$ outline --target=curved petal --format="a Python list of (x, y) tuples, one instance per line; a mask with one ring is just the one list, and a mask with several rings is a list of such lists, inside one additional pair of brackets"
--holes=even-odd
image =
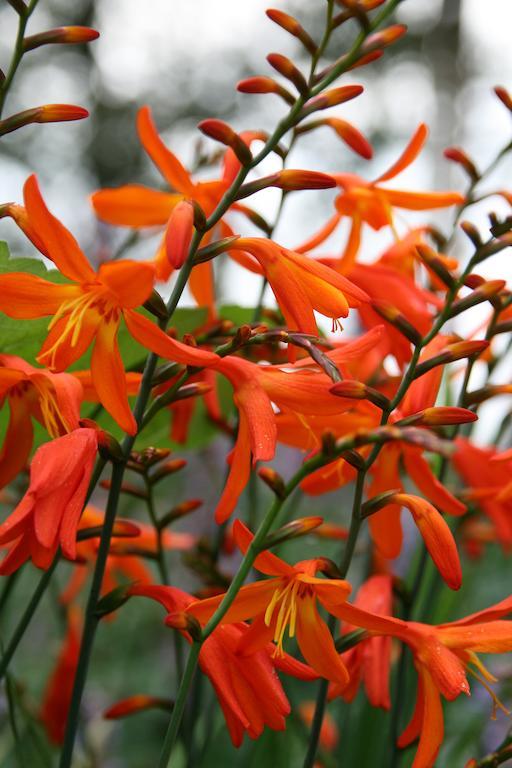
[(438, 629), (438, 634), (441, 642), (451, 648), (484, 653), (502, 653), (512, 650), (512, 621), (488, 621), (478, 624), (470, 624), (463, 626), (448, 626)]
[(244, 411), (240, 409), (238, 432), (236, 442), (229, 458), (230, 466), (229, 473), (220, 499), (215, 510), (215, 520), (219, 525), (226, 521), (235, 509), (239, 498), (249, 481), (251, 462), (251, 448), (248, 421)]
[[(221, 625), (237, 623), (257, 616), (264, 613), (275, 591), (282, 583), (281, 578), (271, 578), (246, 585), (241, 588), (233, 602), (221, 621)], [(215, 612), (225, 597), (225, 593), (209, 598), (193, 602), (186, 610), (202, 624), (206, 624)]]
[(140, 140), (146, 152), (172, 188), (190, 197), (194, 197), (195, 187), (188, 172), (177, 158), (166, 146), (158, 134), (153, 120), (149, 106), (144, 106), (139, 111), (137, 117), (137, 129)]
[(421, 449), (416, 449), (413, 447), (405, 446), (403, 452), (403, 460), (405, 469), (407, 473), (422, 494), (426, 496), (435, 506), (440, 508), (445, 513), (457, 516), (463, 515), (466, 511), (466, 506), (451, 494), (437, 478), (434, 474), (428, 462), (421, 454)]
[(400, 173), (414, 161), (421, 151), (424, 145), (428, 135), (428, 129), (426, 125), (421, 122), (405, 149), (395, 163), (385, 172), (374, 181), (374, 184), (386, 181), (396, 176)]
[(94, 309), (85, 311), (80, 321), (79, 332), (75, 335), (75, 328), (70, 322), (70, 312), (60, 318), (51, 329), (36, 358), (38, 362), (53, 370), (61, 371), (67, 368), (79, 359), (86, 351), (92, 342), (102, 319), (100, 314)]
[(115, 295), (120, 307), (129, 309), (141, 306), (151, 295), (155, 278), (155, 270), (153, 264), (129, 260), (118, 260), (100, 265), (97, 278)]
[(329, 237), (336, 228), (342, 217), (336, 212), (318, 232), (305, 242), (292, 249), (297, 253), (306, 253), (320, 245)]
[(362, 224), (360, 218), (355, 215), (352, 220), (349, 236), (343, 252), (340, 257), (336, 262), (336, 268), (341, 272), (346, 273), (350, 272), (356, 261), (361, 242), (361, 234)]
[(189, 282), (190, 290), (196, 302), (199, 307), (206, 307), (208, 310), (208, 318), (212, 319), (216, 317), (215, 302), (215, 295), (213, 277), (213, 269), (212, 264), (209, 260), (208, 262), (197, 264), (192, 270)]
[(199, 367), (207, 367), (215, 364), (220, 358), (215, 353), (184, 344), (171, 338), (147, 318), (141, 314), (137, 313), (132, 310), (125, 310), (123, 314), (129, 332), (139, 343), (159, 356), (181, 364)]
[(182, 199), (181, 195), (173, 194), (134, 184), (132, 185), (125, 185), (118, 188), (108, 188), (95, 192), (91, 197), (91, 202), (96, 214), (101, 220), (113, 225), (134, 227), (161, 226), (165, 225), (175, 205)]
[(63, 302), (78, 298), (81, 292), (80, 286), (57, 284), (33, 275), (15, 272), (0, 275), (0, 311), (12, 318), (27, 319), (42, 317), (56, 314)]
[(397, 190), (381, 189), (379, 192), (391, 206), (402, 208), (409, 210), (430, 210), (463, 204), (465, 197), (459, 193), (450, 191), (438, 192), (413, 192)]
[(137, 425), (128, 402), (126, 378), (123, 362), (121, 358), (117, 341), (118, 321), (104, 322), (99, 325), (91, 361), (91, 376), (100, 401), (107, 411), (127, 434), (134, 435), (137, 431)]
[(38, 185), (36, 175), (31, 175), (24, 185), (24, 200), (30, 226), (35, 230), (45, 247), (45, 255), (53, 261), (61, 273), (73, 280), (79, 282), (93, 281), (95, 277), (94, 271), (73, 236), (49, 211), (41, 195)]
[(348, 672), (335, 647), (333, 639), (325, 622), (319, 615), (316, 605), (316, 599), (309, 595), (299, 599), (297, 610), (297, 622), (296, 627), (297, 641), (302, 654), (309, 665), (324, 678), (345, 687), (349, 681)]
[(426, 671), (422, 671), (423, 685), (423, 717), (418, 748), (411, 768), (433, 768), (444, 736), (444, 726), (443, 713), (440, 695), (430, 675)]
[[(262, 573), (273, 576), (294, 576), (297, 570), (280, 558), (269, 551), (264, 551), (259, 554), (254, 562), (253, 566)], [(233, 526), (233, 536), (235, 541), (241, 552), (245, 555), (254, 537), (252, 533), (240, 519), (235, 519)]]
[(16, 397), (9, 398), (10, 412), (9, 422), (0, 455), (0, 488), (4, 487), (15, 478), (25, 465), (29, 457), (33, 441), (33, 427), (26, 401), (22, 398)]

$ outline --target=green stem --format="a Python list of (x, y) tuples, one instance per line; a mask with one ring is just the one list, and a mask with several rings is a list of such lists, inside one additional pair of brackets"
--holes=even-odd
[(198, 662), (201, 647), (201, 643), (195, 642), (191, 646), (187, 662), (173, 710), (173, 714), (168, 727), (158, 765), (158, 768), (167, 768), (176, 739), (188, 696), (188, 692), (194, 676)]
[(6, 97), (14, 78), (24, 53), (23, 46), (25, 31), (28, 21), (37, 4), (38, 0), (31, 0), (24, 12), (20, 10), (19, 15), (18, 29), (15, 44), (14, 50), (5, 79), (0, 87), (0, 116), (1, 118)]

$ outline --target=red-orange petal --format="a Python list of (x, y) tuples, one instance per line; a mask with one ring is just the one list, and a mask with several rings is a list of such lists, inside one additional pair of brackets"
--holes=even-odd
[(91, 376), (100, 401), (107, 411), (127, 434), (134, 435), (137, 430), (137, 425), (128, 402), (125, 372), (117, 341), (118, 321), (104, 322), (99, 325), (91, 361)]
[(159, 170), (172, 188), (190, 197), (194, 196), (195, 187), (188, 172), (177, 158), (165, 145), (159, 135), (154, 124), (149, 106), (144, 106), (139, 111), (137, 117), (137, 129), (142, 145)]
[(96, 214), (101, 220), (113, 225), (134, 227), (159, 226), (165, 225), (175, 205), (182, 199), (181, 195), (156, 190), (140, 185), (133, 184), (120, 187), (116, 189), (110, 188), (99, 190), (92, 194), (91, 201)]

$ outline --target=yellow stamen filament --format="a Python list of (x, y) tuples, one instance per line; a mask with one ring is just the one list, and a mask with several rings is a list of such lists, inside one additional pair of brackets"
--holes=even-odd
[[(478, 659), (478, 669), (482, 668), (484, 672), (481, 674), (474, 669), (473, 669), (468, 665), (466, 666), (467, 672), (482, 684), (489, 694), (492, 700), (493, 705), (491, 719), (496, 720), (496, 710), (499, 709), (504, 712), (508, 716), (510, 716), (510, 712), (500, 700), (487, 681), (489, 679), (496, 680), (485, 668)], [(473, 659), (471, 663), (474, 663)]]
[(297, 613), (297, 600), (300, 584), (297, 580), (292, 580), (287, 583), (285, 587), (276, 589), (266, 610), (264, 620), (267, 627), (270, 626), (277, 604), (280, 603), (279, 611), (277, 616), (273, 639), (276, 643), (275, 655), (283, 655), (283, 641), (287, 626), (289, 627), (288, 634), (290, 638), (295, 637)]
[(82, 329), (83, 322), (87, 312), (98, 300), (98, 293), (94, 291), (86, 291), (77, 298), (63, 303), (59, 308), (48, 327), (49, 332), (54, 327), (59, 320), (67, 316), (66, 324), (62, 332), (56, 341), (49, 349), (45, 351), (41, 358), (49, 359), (49, 367), (54, 367), (56, 354), (59, 347), (71, 334), (71, 347), (76, 346)]

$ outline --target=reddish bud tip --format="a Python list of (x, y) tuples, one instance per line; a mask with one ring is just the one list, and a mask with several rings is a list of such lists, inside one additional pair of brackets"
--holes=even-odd
[(474, 183), (480, 179), (480, 175), (475, 165), (466, 153), (465, 151), (457, 147), (450, 147), (445, 149), (443, 154), (447, 159), (460, 165)]
[(314, 171), (286, 169), (275, 175), (275, 182), (271, 185), (284, 190), (289, 191), (311, 189), (324, 189), (336, 187), (336, 180), (330, 175)]
[(23, 50), (26, 52), (47, 44), (77, 44), (91, 42), (99, 37), (99, 32), (91, 28), (83, 26), (66, 26), (53, 29), (27, 37), (23, 41)]
[(85, 109), (79, 106), (63, 104), (52, 104), (50, 105), (45, 105), (39, 108), (39, 118), (33, 122), (40, 122), (38, 123), (52, 122), (71, 121), (83, 119), (89, 116), (89, 112)]
[(252, 155), (248, 146), (238, 134), (226, 123), (218, 119), (211, 118), (202, 121), (197, 125), (200, 131), (209, 137), (231, 148), (240, 162), (244, 165), (250, 163), (252, 159)]
[(268, 9), (266, 12), (267, 16), (275, 23), (292, 35), (299, 39), (304, 46), (311, 54), (315, 54), (317, 50), (317, 46), (313, 40), (296, 19), (290, 15), (282, 11), (275, 9)]
[(503, 86), (497, 86), (493, 89), (496, 95), (508, 110), (512, 112), (512, 97), (509, 93)]
[(258, 475), (273, 492), (280, 498), (285, 498), (285, 484), (283, 478), (273, 469), (269, 467), (263, 467), (258, 470)]
[(104, 712), (103, 717), (107, 719), (117, 719), (131, 715), (143, 711), (156, 708), (171, 711), (173, 707), (173, 702), (169, 699), (160, 698), (141, 694), (138, 694), (119, 701)]
[(309, 91), (308, 85), (303, 75), (293, 63), (292, 61), (282, 54), (272, 53), (267, 56), (267, 60), (272, 67), (284, 77), (294, 84), (298, 91), (303, 95), (307, 95)]
[(194, 230), (194, 206), (189, 200), (183, 200), (176, 205), (173, 210), (169, 219), (165, 236), (165, 246), (167, 258), (173, 269), (180, 269), (186, 260), (188, 255)]
[(201, 638), (201, 626), (196, 618), (184, 611), (178, 611), (169, 614), (166, 618), (165, 623), (168, 626), (179, 631), (188, 633), (194, 641), (199, 641)]
[(407, 25), (397, 24), (375, 33), (368, 37), (362, 47), (363, 52), (367, 54), (370, 50), (381, 49), (394, 43), (406, 34), (407, 30)]
[(237, 85), (237, 90), (242, 93), (253, 94), (275, 93), (285, 100), (289, 105), (293, 104), (295, 100), (292, 94), (270, 77), (260, 76), (256, 76), (240, 81)]

